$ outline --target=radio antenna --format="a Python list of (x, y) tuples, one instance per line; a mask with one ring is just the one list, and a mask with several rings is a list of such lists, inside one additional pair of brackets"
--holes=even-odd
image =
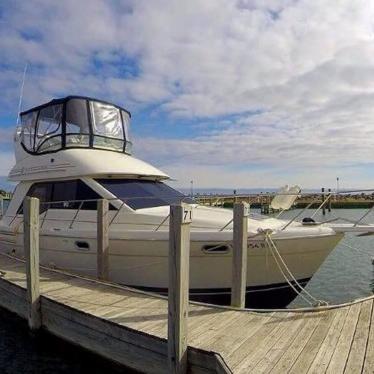
[(19, 122), (21, 109), (22, 105), (23, 96), (25, 80), (26, 76), (27, 69), (28, 67), (28, 63), (26, 63), (24, 69), (23, 73), (23, 77), (21, 86), (20, 93), (18, 109), (16, 125), (18, 126)]

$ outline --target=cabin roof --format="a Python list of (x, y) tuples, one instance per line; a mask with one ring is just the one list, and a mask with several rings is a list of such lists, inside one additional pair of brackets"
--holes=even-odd
[(94, 101), (113, 106), (128, 113), (131, 118), (131, 113), (126, 109), (120, 106), (107, 101), (90, 97), (84, 96), (74, 95), (70, 95), (62, 98), (52, 99), (52, 100), (48, 102), (31, 108), (27, 110), (20, 113), (21, 116), (37, 110), (39, 110), (52, 105), (61, 104), (65, 103), (71, 99), (82, 99), (92, 101)]

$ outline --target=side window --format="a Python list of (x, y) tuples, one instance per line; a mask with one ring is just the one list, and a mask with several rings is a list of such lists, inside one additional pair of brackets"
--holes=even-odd
[[(79, 180), (77, 186), (77, 192), (76, 196), (77, 200), (96, 200), (101, 198), (99, 195), (83, 182)], [(97, 208), (97, 202), (95, 201), (87, 201), (82, 205), (82, 209), (89, 210), (96, 210)]]
[(55, 150), (61, 148), (62, 118), (62, 104), (45, 107), (45, 108), (40, 110), (37, 126), (36, 140), (35, 145), (35, 151), (39, 152)]
[(93, 101), (91, 101), (90, 104), (94, 137), (94, 146), (99, 148), (110, 149), (121, 151), (123, 150), (124, 141), (124, 137), (120, 112), (119, 110), (111, 105)]
[(72, 99), (67, 102), (66, 109), (66, 147), (88, 147), (89, 145), (90, 131), (89, 126), (87, 105), (86, 100), (78, 99)]
[[(52, 182), (36, 183), (28, 191), (27, 196), (39, 198), (40, 202), (40, 213), (44, 212), (48, 209), (78, 209), (79, 207), (83, 210), (97, 210), (97, 201), (101, 197), (81, 180), (72, 180), (70, 181)], [(18, 214), (23, 214), (23, 205), (18, 209)], [(110, 209), (115, 209), (111, 204)], [(47, 202), (50, 204), (43, 204), (43, 202)]]
[[(52, 193), (52, 183), (37, 183), (33, 185), (32, 185), (28, 192), (27, 192), (26, 196), (39, 198), (40, 202), (40, 213), (42, 213), (46, 211), (48, 207), (47, 204), (43, 204), (43, 202), (47, 202), (51, 201)], [(23, 203), (18, 210), (17, 214), (23, 214)]]
[(132, 152), (132, 146), (130, 128), (130, 119), (129, 114), (124, 111), (121, 111), (122, 121), (123, 119), (123, 125), (125, 133), (126, 147), (125, 152), (129, 154), (133, 153)]
[(77, 209), (81, 206), (81, 210), (96, 210), (97, 205), (96, 201), (87, 201), (82, 204), (82, 200), (96, 200), (101, 197), (81, 180), (75, 180), (71, 181), (54, 182), (53, 190), (52, 201), (56, 202), (51, 208), (58, 209)]
[(34, 142), (35, 130), (37, 114), (39, 112), (35, 111), (34, 111), (21, 116), (21, 123), (22, 127), (21, 138), (22, 143), (28, 151), (34, 151)]
[(78, 209), (79, 203), (73, 201), (76, 200), (77, 181), (75, 180), (73, 181), (69, 181), (57, 182), (53, 183), (53, 188), (52, 201), (57, 202), (51, 205), (51, 208), (56, 209)]

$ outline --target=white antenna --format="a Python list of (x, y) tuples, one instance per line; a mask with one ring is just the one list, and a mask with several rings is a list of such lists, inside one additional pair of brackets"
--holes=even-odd
[(23, 76), (20, 93), (19, 103), (17, 117), (16, 125), (18, 126), (19, 122), (20, 114), (22, 105), (23, 95), (25, 81), (27, 69), (28, 67), (28, 63), (26, 63), (24, 69)]

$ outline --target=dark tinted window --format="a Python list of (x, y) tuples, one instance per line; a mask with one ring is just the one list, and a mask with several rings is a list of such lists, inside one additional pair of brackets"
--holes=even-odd
[(105, 187), (109, 191), (124, 202), (133, 209), (138, 209), (152, 207), (169, 205), (178, 203), (182, 201), (192, 204), (192, 200), (181, 193), (161, 182), (144, 180), (108, 179), (98, 179), (97, 181)]
[[(27, 196), (34, 197), (38, 198), (40, 201), (40, 213), (44, 212), (47, 208), (46, 204), (41, 203), (51, 201), (52, 191), (52, 184), (48, 183), (38, 183), (33, 185), (30, 189), (27, 194)], [(23, 209), (22, 205), (19, 213), (22, 213)]]
[[(78, 209), (81, 204), (82, 203), (81, 209), (86, 210), (96, 210), (97, 205), (96, 201), (87, 201), (83, 202), (79, 201), (75, 202), (71, 200), (95, 200), (100, 199), (99, 195), (83, 182), (80, 180), (71, 180), (73, 181), (50, 182), (37, 183), (32, 186), (26, 195), (39, 198), (41, 203), (40, 208), (40, 213), (44, 212), (47, 208), (60, 209)], [(42, 204), (42, 202), (56, 202), (49, 204)], [(18, 212), (22, 214), (22, 206)]]

